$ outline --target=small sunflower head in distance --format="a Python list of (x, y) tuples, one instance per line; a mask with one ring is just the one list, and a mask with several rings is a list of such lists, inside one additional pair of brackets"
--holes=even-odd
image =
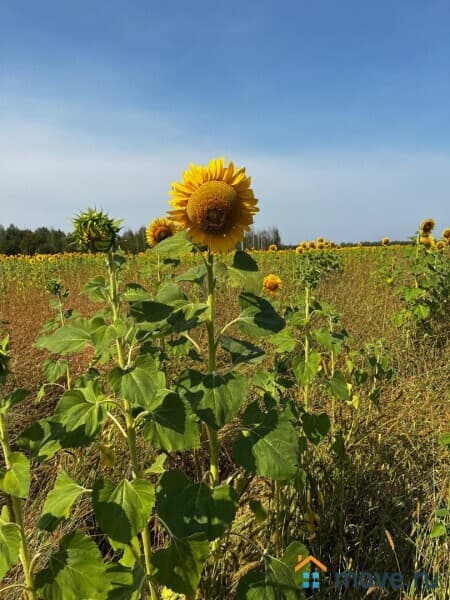
[(209, 246), (210, 250), (220, 252), (231, 250), (243, 239), (245, 231), (250, 230), (254, 214), (258, 212), (257, 201), (250, 186), (252, 180), (245, 174), (245, 168), (236, 168), (232, 161), (226, 167), (223, 159), (212, 159), (208, 166), (190, 164), (190, 169), (184, 172), (182, 183), (172, 183), (170, 219), (181, 229), (186, 229), (191, 240), (200, 246)]
[(73, 220), (74, 230), (71, 236), (75, 243), (79, 245), (82, 250), (94, 253), (101, 252), (106, 252), (117, 249), (119, 245), (120, 220), (113, 221), (105, 212), (89, 208), (86, 212), (82, 212)]
[(148, 245), (152, 247), (156, 245), (165, 239), (172, 236), (177, 230), (176, 224), (173, 221), (166, 217), (159, 218), (155, 218), (148, 226), (146, 230), (146, 240)]
[(443, 240), (439, 240), (436, 244), (436, 249), (440, 251), (443, 251), (445, 246), (445, 242)]
[(270, 244), (268, 250), (270, 252), (276, 252), (278, 249), (276, 244)]
[(381, 243), (384, 247), (385, 246), (389, 245), (390, 241), (390, 238), (386, 237), (384, 237), (383, 239), (382, 237)]
[(450, 228), (447, 228), (442, 231), (442, 238), (449, 240), (450, 240)]
[(282, 282), (281, 278), (273, 274), (270, 274), (263, 278), (263, 289), (267, 292), (273, 295), (277, 294), (281, 290), (282, 286)]
[(431, 248), (434, 244), (435, 241), (433, 236), (432, 236), (428, 234), (422, 234), (419, 239), (420, 243), (429, 248)]
[(304, 247), (302, 245), (298, 245), (295, 249), (296, 254), (303, 254), (304, 252)]
[(431, 218), (427, 219), (426, 219), (421, 223), (420, 228), (421, 233), (428, 235), (432, 232), (435, 226), (435, 220)]

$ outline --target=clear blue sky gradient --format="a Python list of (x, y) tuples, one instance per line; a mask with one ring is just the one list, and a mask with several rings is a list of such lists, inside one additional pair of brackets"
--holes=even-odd
[(450, 3), (446, 1), (307, 1), (158, 2), (150, 0), (74, 2), (6, 0), (0, 6), (0, 223), (34, 227), (44, 224), (70, 229), (70, 218), (75, 211), (94, 204), (125, 220), (125, 226), (136, 228), (166, 211), (169, 186), (191, 162), (205, 162), (218, 155), (247, 166), (261, 209), (255, 228), (277, 225), (286, 243), (323, 234), (338, 241), (408, 237), (423, 217), (434, 216), (441, 228), (450, 225)]

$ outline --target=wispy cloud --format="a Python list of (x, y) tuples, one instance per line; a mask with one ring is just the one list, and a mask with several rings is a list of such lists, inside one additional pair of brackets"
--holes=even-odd
[(252, 179), (255, 192), (260, 199), (260, 211), (256, 223), (257, 228), (278, 225), (285, 241), (294, 243), (320, 234), (338, 240), (378, 239), (384, 235), (394, 238), (405, 238), (413, 233), (421, 219), (432, 215), (443, 226), (448, 226), (448, 191), (450, 187), (450, 155), (428, 152), (418, 153), (398, 151), (296, 153), (287, 155), (250, 152), (232, 143), (223, 148), (216, 148), (211, 140), (193, 144), (181, 131), (178, 141), (162, 144), (156, 139), (145, 148), (131, 149), (131, 144), (121, 144), (120, 139), (110, 140), (22, 120), (0, 125), (0, 173), (1, 223), (32, 227), (48, 225), (70, 229), (70, 219), (77, 210), (95, 205), (109, 211), (112, 216), (125, 218), (125, 226), (134, 228), (147, 224), (149, 220), (167, 210), (167, 196), (171, 182), (178, 179), (190, 161), (203, 162), (214, 156), (225, 155), (239, 164), (245, 164)]

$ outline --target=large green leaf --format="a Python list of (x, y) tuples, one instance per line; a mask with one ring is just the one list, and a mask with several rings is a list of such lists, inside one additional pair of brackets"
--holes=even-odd
[(195, 370), (187, 370), (180, 377), (177, 383), (177, 388), (180, 395), (188, 401), (201, 420), (213, 427), (219, 428), (233, 419), (246, 399), (247, 393), (247, 381), (243, 374), (236, 372), (230, 372), (222, 375), (212, 374), (205, 375)]
[(86, 490), (75, 482), (65, 471), (61, 471), (57, 476), (54, 487), (48, 494), (44, 504), (41, 517), (38, 524), (41, 529), (53, 531), (61, 521), (68, 518), (72, 507), (74, 503)]
[(262, 412), (256, 402), (249, 405), (243, 416), (243, 425), (248, 428), (243, 431), (243, 436), (233, 444), (233, 454), (236, 462), (252, 473), (277, 480), (285, 480), (293, 478), (297, 470), (297, 434), (289, 416), (275, 408)]
[(181, 539), (173, 536), (168, 547), (157, 551), (153, 553), (151, 562), (152, 568), (152, 574), (159, 583), (166, 586), (175, 592), (184, 594), (189, 598), (194, 598), (200, 579), (204, 564), (209, 554), (209, 541), (201, 534), (196, 534), (187, 538)]
[(17, 526), (10, 522), (7, 506), (3, 505), (0, 517), (0, 583), (3, 579), (3, 578), (9, 569), (17, 563), (19, 556), (21, 537), (20, 532)]
[(127, 400), (134, 406), (141, 407), (147, 410), (151, 410), (155, 405), (155, 397), (156, 393), (161, 387), (165, 387), (165, 377), (163, 372), (159, 371), (157, 363), (151, 356), (143, 356), (138, 358), (132, 368), (125, 370), (116, 367), (112, 369), (108, 376), (108, 383), (117, 395)]
[(61, 377), (67, 373), (67, 368), (69, 365), (67, 359), (60, 359), (56, 360), (52, 358), (47, 358), (44, 362), (43, 367), (44, 373), (46, 378), (49, 383), (54, 383), (58, 381)]
[(259, 272), (257, 263), (250, 255), (242, 251), (237, 251), (234, 256), (232, 265), (228, 267), (229, 283), (235, 287), (240, 287), (249, 292), (256, 294), (261, 292), (263, 278), (261, 273)]
[(294, 580), (294, 569), (278, 559), (274, 557), (266, 555), (264, 558), (264, 564), (263, 569), (258, 569), (246, 574), (240, 581), (237, 590), (237, 600), (300, 600), (305, 598), (304, 594), (301, 588)]
[(195, 283), (199, 285), (202, 284), (207, 272), (206, 266), (202, 262), (202, 264), (194, 266), (190, 268), (185, 272), (175, 278), (175, 281), (182, 282), (191, 282)]
[(106, 566), (103, 562), (100, 551), (93, 541), (84, 534), (78, 531), (74, 531), (62, 537), (60, 541), (59, 550), (51, 555), (47, 567), (36, 574), (35, 585), (39, 596), (46, 600), (106, 600), (110, 583), (109, 583), (106, 572)]
[(37, 348), (47, 350), (56, 354), (60, 354), (64, 355), (77, 352), (84, 349), (91, 340), (91, 330), (89, 323), (86, 319), (80, 319), (71, 324), (63, 326), (58, 329), (50, 336), (41, 336), (36, 343)]
[(152, 253), (161, 254), (170, 257), (177, 257), (181, 255), (189, 253), (193, 248), (193, 244), (189, 239), (185, 230), (174, 234), (173, 236), (169, 237), (155, 245), (151, 250)]
[(321, 354), (313, 350), (309, 355), (307, 361), (300, 359), (294, 360), (293, 368), (294, 374), (299, 384), (299, 385), (303, 386), (311, 383), (319, 371), (321, 367)]
[(330, 419), (326, 413), (314, 414), (304, 413), (302, 416), (303, 429), (310, 442), (317, 444), (326, 436), (330, 428)]
[(233, 488), (227, 485), (222, 485), (212, 489), (203, 482), (193, 483), (181, 470), (172, 470), (164, 473), (160, 478), (157, 485), (156, 498), (157, 514), (167, 525), (171, 533), (181, 538), (197, 533), (204, 533), (209, 540), (213, 540), (221, 536), (230, 525), (234, 518), (238, 503), (237, 496)]
[(221, 336), (220, 340), (220, 344), (223, 349), (229, 353), (231, 357), (231, 361), (234, 365), (240, 363), (256, 363), (261, 362), (265, 354), (262, 349), (244, 340), (240, 340), (232, 337), (225, 336)]
[(15, 452), (10, 454), (9, 458), (10, 466), (8, 469), (0, 469), (0, 490), (10, 495), (21, 498), (27, 498), (29, 493), (30, 484), (31, 480), (30, 475), (30, 465), (29, 461), (25, 455), (19, 452)]
[(90, 440), (94, 439), (100, 428), (105, 418), (105, 406), (101, 403), (106, 399), (94, 381), (89, 381), (86, 387), (72, 389), (65, 392), (58, 404), (54, 414), (51, 419), (53, 422), (60, 423), (64, 428), (63, 438), (65, 447), (77, 447), (80, 445), (84, 445)]
[(8, 412), (16, 405), (22, 402), (26, 397), (30, 393), (24, 389), (17, 389), (2, 397), (0, 397), (0, 414), (4, 414)]
[(333, 376), (328, 382), (327, 385), (330, 392), (333, 396), (340, 400), (346, 401), (350, 401), (352, 396), (351, 389), (348, 384), (342, 372), (336, 371)]
[(243, 310), (239, 316), (238, 326), (243, 333), (251, 337), (260, 337), (269, 335), (281, 331), (285, 325), (284, 319), (278, 314), (267, 300), (248, 292), (239, 294), (239, 304)]
[(160, 390), (155, 396), (152, 409), (146, 418), (143, 430), (144, 438), (153, 446), (164, 450), (168, 452), (173, 451), (179, 451), (198, 448), (200, 444), (200, 436), (197, 416), (193, 413), (190, 404), (174, 392), (167, 390)]
[(61, 442), (65, 434), (65, 428), (59, 423), (54, 423), (47, 419), (42, 419), (37, 421), (23, 431), (17, 439), (16, 444), (22, 449), (27, 450), (32, 458), (42, 462), (53, 457), (57, 451), (63, 447)]
[(123, 480), (117, 485), (106, 479), (100, 479), (95, 482), (93, 490), (93, 506), (96, 519), (103, 532), (118, 542), (127, 543), (147, 525), (155, 499), (154, 488), (151, 483), (143, 479), (136, 479), (131, 481)]
[(107, 596), (107, 600), (138, 600), (140, 596), (140, 592), (145, 581), (145, 573), (138, 562), (132, 568), (119, 564), (112, 564), (108, 566), (106, 574), (110, 584), (110, 588)]

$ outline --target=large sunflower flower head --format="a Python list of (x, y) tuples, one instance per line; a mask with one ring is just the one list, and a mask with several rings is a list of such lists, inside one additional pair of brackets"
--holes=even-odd
[(270, 274), (263, 278), (263, 289), (267, 292), (273, 295), (277, 294), (281, 290), (282, 286), (282, 282), (281, 278), (273, 274)]
[(426, 219), (421, 223), (420, 228), (421, 233), (427, 235), (431, 234), (436, 224), (434, 219), (430, 218)]
[(165, 239), (172, 236), (177, 230), (176, 224), (171, 220), (165, 217), (154, 219), (148, 226), (146, 230), (146, 240), (148, 245), (152, 247), (156, 245)]
[(190, 164), (190, 169), (184, 172), (182, 183), (172, 183), (170, 217), (179, 228), (187, 230), (191, 241), (201, 246), (209, 246), (210, 250), (219, 252), (231, 250), (244, 238), (244, 232), (250, 230), (254, 214), (258, 212), (257, 201), (250, 186), (251, 179), (246, 175), (244, 167), (237, 169), (232, 161), (226, 167), (223, 159), (212, 159), (208, 166)]
[(442, 238), (444, 238), (450, 240), (450, 228), (447, 228), (442, 231)]

